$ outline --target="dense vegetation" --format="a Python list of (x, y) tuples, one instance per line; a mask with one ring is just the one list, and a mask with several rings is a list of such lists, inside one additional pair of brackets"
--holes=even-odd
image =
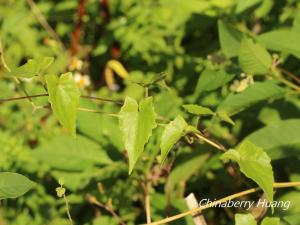
[[(300, 225), (300, 182), (300, 103), (299, 99), (300, 89), (300, 3), (296, 0), (132, 0), (75, 0), (61, 1), (39, 0), (0, 0), (0, 51), (1, 55), (0, 86), (0, 225), (65, 225), (69, 224), (102, 225), (164, 224), (197, 225), (212, 224), (261, 225)], [(194, 192), (197, 201), (208, 199), (226, 202), (230, 200), (290, 202), (289, 207), (234, 207), (218, 208), (204, 204), (192, 212), (189, 208), (191, 201), (184, 198)], [(203, 210), (203, 217), (197, 216), (203, 222), (196, 222), (191, 215)]]

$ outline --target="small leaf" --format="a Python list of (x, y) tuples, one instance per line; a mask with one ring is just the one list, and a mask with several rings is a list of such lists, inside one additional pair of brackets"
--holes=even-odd
[(54, 59), (53, 57), (45, 57), (41, 58), (33, 59), (28, 60), (25, 64), (13, 70), (7, 74), (8, 76), (15, 77), (30, 78), (34, 76), (41, 75), (42, 71), (43, 72), (53, 63)]
[(154, 110), (152, 97), (149, 97), (140, 101), (138, 105), (137, 101), (129, 97), (126, 97), (125, 102), (121, 109), (119, 113), (119, 124), (123, 137), (125, 143), (125, 147), (128, 153), (129, 161), (129, 173), (130, 175), (137, 161), (141, 154), (144, 150), (144, 146), (148, 141), (152, 134), (152, 130), (157, 126), (155, 119), (156, 119), (156, 114)]
[(60, 177), (58, 181), (58, 183), (62, 186), (63, 186), (65, 182), (64, 181), (64, 177)]
[(272, 59), (269, 53), (260, 45), (256, 43), (254, 43), (252, 39), (247, 38), (242, 40), (239, 52), (239, 64), (243, 71), (247, 73), (247, 74), (258, 75), (264, 75), (268, 73), (271, 68), (272, 64)]
[(162, 135), (160, 147), (161, 149), (161, 157), (162, 163), (164, 162), (169, 152), (174, 144), (179, 141), (180, 138), (185, 135), (185, 130), (188, 126), (188, 125), (184, 119), (179, 115), (176, 118), (168, 124), (166, 126), (164, 130)]
[(241, 172), (251, 179), (255, 181), (262, 189), (265, 193), (269, 201), (273, 201), (273, 186), (274, 180), (270, 157), (263, 151), (263, 149), (246, 140), (240, 144), (236, 150), (232, 149), (226, 152), (222, 155), (221, 159), (225, 161), (231, 160), (236, 161), (239, 165)]
[(233, 79), (235, 75), (231, 74), (230, 74), (223, 70), (215, 70), (205, 69), (200, 75), (194, 92), (194, 96), (197, 97), (201, 96), (203, 93), (203, 92), (216, 90), (217, 89), (223, 86)]
[(196, 115), (215, 115), (215, 113), (210, 109), (206, 107), (201, 106), (193, 104), (185, 104), (187, 105), (183, 105), (183, 108), (187, 110), (190, 113)]
[(254, 217), (250, 214), (235, 214), (235, 225), (257, 225), (257, 223)]
[(225, 111), (219, 111), (218, 113), (217, 111), (217, 115), (216, 113), (217, 117), (218, 117), (223, 121), (224, 121), (233, 125), (235, 125), (234, 121), (233, 121)]
[(271, 218), (273, 217), (268, 217), (264, 218), (264, 219), (261, 224), (262, 225), (279, 225), (280, 223), (280, 219), (275, 217)]
[(239, 30), (237, 29), (232, 25), (219, 20), (218, 23), (219, 40), (220, 42), (221, 48), (224, 54), (228, 57), (233, 57), (238, 55), (240, 46), (240, 43), (242, 39), (245, 34)]
[(61, 75), (58, 79), (55, 75), (47, 75), (46, 80), (48, 91), (49, 97), (48, 101), (51, 103), (51, 107), (55, 115), (61, 124), (68, 129), (69, 132), (74, 136), (76, 136), (76, 129), (77, 109), (79, 104), (80, 92), (76, 84), (73, 79), (72, 75), (73, 74), (69, 72)]
[(20, 174), (8, 172), (0, 172), (0, 200), (10, 198), (16, 198), (24, 194), (31, 189), (34, 185), (34, 183), (24, 176)]

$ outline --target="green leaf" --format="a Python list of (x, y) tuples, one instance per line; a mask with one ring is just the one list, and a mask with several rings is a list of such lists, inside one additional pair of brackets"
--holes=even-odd
[(61, 75), (58, 79), (55, 75), (47, 75), (46, 80), (48, 91), (49, 97), (48, 101), (51, 103), (51, 107), (55, 115), (61, 124), (68, 129), (69, 132), (74, 136), (76, 136), (76, 129), (77, 109), (79, 104), (80, 92), (74, 80), (73, 81), (72, 73), (69, 72)]
[(263, 149), (255, 145), (249, 141), (245, 139), (238, 147), (236, 151), (232, 149), (226, 152), (222, 155), (221, 159), (225, 161), (231, 160), (236, 161), (239, 165), (241, 172), (251, 179), (255, 181), (262, 189), (265, 193), (268, 200), (273, 202), (273, 186), (274, 180), (270, 157), (263, 151)]
[(257, 223), (254, 217), (250, 214), (235, 214), (235, 225), (257, 225)]
[(33, 59), (28, 60), (25, 64), (13, 70), (7, 74), (8, 76), (15, 77), (30, 78), (34, 76), (40, 75), (53, 63), (54, 59), (53, 57), (45, 57), (41, 58)]
[(157, 126), (156, 121), (156, 114), (154, 110), (152, 97), (149, 97), (140, 101), (138, 105), (137, 101), (129, 97), (126, 97), (125, 102), (121, 109), (119, 113), (119, 124), (123, 137), (125, 143), (125, 147), (128, 153), (129, 161), (129, 173), (130, 175), (137, 161), (141, 154), (144, 150), (144, 146), (148, 141), (152, 134), (152, 130)]
[(215, 113), (210, 109), (206, 107), (201, 106), (193, 104), (185, 104), (187, 105), (183, 105), (183, 108), (187, 110), (190, 113), (196, 115), (215, 115)]
[(238, 13), (238, 14), (256, 5), (262, 1), (263, 0), (238, 0), (237, 2), (236, 13)]
[(254, 132), (247, 137), (246, 138), (258, 146), (262, 147), (266, 152), (272, 159), (278, 159), (287, 157), (292, 156), (299, 156), (300, 152), (300, 141), (299, 137), (300, 129), (300, 119), (290, 119), (288, 120), (283, 120), (277, 123), (272, 125), (266, 126)]
[(256, 82), (247, 87), (245, 90), (236, 94), (234, 93), (229, 94), (223, 102), (218, 106), (217, 111), (218, 112), (223, 111), (227, 112), (228, 115), (231, 116), (240, 112), (247, 108), (264, 100), (266, 100), (271, 98), (275, 98), (283, 96), (285, 93), (285, 89), (282, 88), (271, 81), (268, 81), (264, 82)]
[(8, 172), (0, 172), (0, 200), (10, 198), (16, 198), (24, 194), (32, 188), (32, 187), (36, 184), (24, 176), (20, 174)]
[(280, 224), (280, 220), (279, 218), (271, 217), (268, 217), (264, 218), (264, 219), (261, 224), (262, 225), (278, 225)]
[(240, 46), (240, 43), (245, 34), (236, 28), (232, 25), (219, 20), (218, 23), (219, 40), (220, 42), (221, 48), (223, 52), (226, 56), (230, 58), (238, 55)]
[(231, 119), (225, 111), (220, 111), (216, 114), (218, 118), (219, 117), (222, 121), (224, 121), (233, 125), (235, 125), (234, 121)]
[(269, 53), (260, 45), (256, 43), (254, 43), (252, 39), (247, 38), (242, 40), (239, 52), (239, 64), (243, 71), (247, 73), (247, 74), (258, 75), (264, 75), (268, 73), (271, 68), (272, 64), (272, 59)]
[(50, 141), (45, 143), (38, 148), (32, 153), (34, 157), (50, 166), (51, 167), (57, 169), (72, 171), (81, 171), (98, 164), (99, 165), (104, 165), (112, 163), (104, 150), (96, 143), (80, 135), (78, 135), (76, 139), (66, 135), (58, 136), (54, 138)]
[(197, 97), (203, 94), (203, 92), (208, 91), (212, 91), (217, 89), (223, 86), (233, 79), (234, 77), (234, 75), (232, 74), (228, 74), (226, 71), (222, 70), (215, 70), (205, 69), (200, 75), (199, 79), (198, 80), (197, 85), (195, 89), (194, 96)]
[(188, 126), (188, 125), (184, 119), (183, 120), (182, 116), (178, 115), (175, 119), (168, 124), (166, 126), (164, 130), (162, 135), (160, 147), (161, 149), (161, 157), (162, 163), (164, 162), (169, 152), (175, 143), (176, 144), (179, 140), (179, 139), (185, 135), (185, 131)]
[(300, 33), (299, 31), (287, 30), (275, 30), (273, 31), (261, 34), (257, 39), (261, 43), (269, 49), (282, 52), (291, 54), (295, 56), (296, 57), (300, 58), (300, 48), (299, 43), (300, 37)]

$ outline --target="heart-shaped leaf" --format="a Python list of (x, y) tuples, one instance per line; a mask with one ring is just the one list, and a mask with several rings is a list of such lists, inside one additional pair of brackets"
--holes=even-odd
[(48, 99), (51, 104), (51, 107), (55, 115), (61, 124), (68, 129), (68, 130), (74, 137), (76, 134), (76, 127), (77, 109), (79, 104), (80, 92), (76, 84), (73, 79), (72, 75), (73, 74), (69, 72), (61, 75), (58, 79), (55, 75), (47, 75), (46, 78), (47, 87), (48, 89), (49, 99)]
[(119, 113), (119, 124), (123, 137), (125, 143), (125, 147), (128, 153), (129, 161), (129, 173), (130, 175), (139, 157), (144, 150), (144, 146), (148, 141), (152, 134), (152, 131), (157, 125), (155, 121), (156, 117), (156, 114), (154, 110), (152, 97), (149, 97), (140, 101), (138, 105), (137, 101), (129, 97), (126, 97), (125, 102), (121, 109)]

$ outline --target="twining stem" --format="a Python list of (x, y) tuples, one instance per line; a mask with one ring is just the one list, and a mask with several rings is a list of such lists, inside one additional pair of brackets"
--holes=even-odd
[(121, 225), (126, 225), (124, 221), (122, 220), (120, 216), (118, 216), (116, 212), (110, 207), (106, 206), (108, 205), (103, 204), (96, 199), (96, 197), (90, 194), (87, 195), (87, 200), (88, 202), (97, 206), (104, 209), (110, 213), (118, 222)]
[(65, 202), (67, 213), (68, 218), (70, 223), (70, 225), (73, 225), (73, 221), (71, 216), (70, 211), (69, 203), (67, 199), (65, 193), (63, 196)]
[(285, 69), (280, 67), (276, 67), (276, 69), (280, 72), (285, 74), (294, 80), (299, 84), (300, 84), (300, 78), (296, 75), (289, 71)]
[(142, 186), (144, 190), (145, 194), (145, 204), (144, 202), (145, 206), (146, 218), (147, 223), (151, 223), (151, 218), (150, 201), (150, 191), (151, 183), (148, 181), (145, 182), (147, 183), (142, 183)]
[[(3, 48), (1, 40), (0, 41), (0, 58), (3, 65), (5, 69), (9, 72), (11, 72), (11, 70), (7, 63), (6, 63), (3, 52)], [(28, 94), (25, 88), (20, 80), (16, 77), (14, 77), (14, 79), (19, 86), (20, 84), (20, 86), (22, 90), (29, 100), (33, 107), (34, 108), (35, 108), (35, 104), (34, 103)]]
[[(20, 100), (25, 99), (29, 99), (41, 97), (45, 97), (49, 95), (47, 94), (37, 94), (35, 95), (29, 95), (18, 97), (4, 99), (0, 99), (0, 103), (2, 103), (12, 101)], [(80, 96), (80, 98), (87, 99), (102, 101), (107, 102), (111, 102), (120, 105), (124, 104), (120, 101), (105, 98), (90, 96)]]
[(296, 91), (296, 92), (300, 93), (300, 87), (287, 80), (282, 77), (276, 77), (276, 79), (277, 79), (286, 85), (290, 87)]
[(207, 143), (219, 150), (223, 152), (227, 151), (226, 150), (224, 146), (213, 141), (198, 133), (194, 133), (194, 134), (198, 139), (202, 140)]
[(118, 115), (113, 113), (109, 113), (101, 111), (91, 109), (83, 108), (80, 107), (76, 109), (80, 110), (78, 111), (89, 112), (103, 114), (108, 115), (106, 116), (118, 117)]
[[(212, 207), (217, 204), (225, 203), (226, 202), (249, 194), (254, 193), (262, 189), (258, 187), (257, 188), (253, 188), (234, 194), (220, 199), (215, 201), (199, 207), (173, 216), (164, 219), (156, 222), (151, 223), (147, 223), (147, 225), (158, 225), (168, 223), (177, 220), (186, 216), (191, 215), (204, 210)], [(273, 184), (273, 188), (287, 188), (289, 187), (300, 186), (300, 182), (284, 182), (280, 183), (275, 183)]]

